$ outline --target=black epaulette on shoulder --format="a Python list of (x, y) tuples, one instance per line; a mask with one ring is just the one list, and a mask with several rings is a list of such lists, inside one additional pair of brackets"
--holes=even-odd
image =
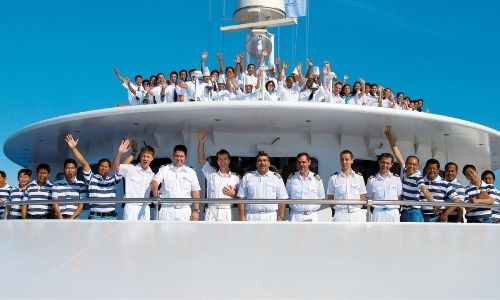
[(315, 174), (315, 176), (314, 176), (318, 181), (322, 179), (320, 175), (319, 174)]
[(160, 166), (160, 168), (165, 167), (169, 164), (164, 164)]
[(287, 178), (290, 179), (294, 176), (295, 173), (292, 172), (292, 174), (291, 172)]
[(195, 170), (195, 168), (191, 166), (188, 166), (192, 169)]
[(355, 172), (357, 175), (362, 176), (364, 176), (359, 172)]
[(397, 177), (401, 177), (397, 174), (393, 173), (393, 176)]
[(277, 177), (281, 179), (282, 178), (280, 174), (276, 172), (273, 172)]
[(243, 176), (243, 177), (246, 176), (246, 175), (251, 173), (251, 171), (246, 172)]
[(375, 177), (375, 175), (371, 175), (368, 179), (376, 178)]
[(334, 172), (331, 176), (338, 175), (338, 172)]

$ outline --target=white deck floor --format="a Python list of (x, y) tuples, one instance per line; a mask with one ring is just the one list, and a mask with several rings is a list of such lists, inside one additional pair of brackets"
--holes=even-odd
[(0, 253), (2, 260), (0, 287), (0, 298), (100, 298), (151, 298), (278, 298), (287, 299), (340, 298), (500, 298), (500, 225), (454, 224), (347, 224), (336, 223), (309, 224), (201, 223), (132, 222), (120, 221), (69, 221), (0, 221)]

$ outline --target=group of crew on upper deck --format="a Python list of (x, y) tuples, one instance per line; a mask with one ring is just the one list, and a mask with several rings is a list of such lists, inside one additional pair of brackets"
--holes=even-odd
[(269, 67), (264, 64), (269, 53), (263, 51), (257, 66), (250, 63), (244, 69), (243, 54), (238, 54), (235, 59), (235, 67), (224, 67), (222, 54), (217, 54), (219, 69), (210, 71), (206, 63), (209, 54), (205, 51), (201, 53), (201, 70), (193, 69), (189, 70), (171, 71), (168, 80), (162, 72), (152, 76), (148, 79), (143, 79), (142, 75), (136, 75), (133, 82), (121, 75), (118, 69), (114, 68), (114, 73), (128, 92), (129, 105), (157, 104), (175, 102), (206, 101), (248, 100), (283, 101), (300, 101), (323, 102), (338, 104), (347, 104), (391, 108), (403, 110), (422, 111), (423, 99), (412, 100), (402, 92), (398, 92), (395, 97), (392, 90), (376, 84), (367, 82), (361, 78), (351, 86), (348, 82), (348, 75), (343, 75), (343, 81), (339, 82), (336, 75), (332, 70), (329, 62), (325, 61), (323, 65), (323, 76), (320, 75), (320, 67), (314, 65), (312, 59), (307, 59), (307, 69), (304, 76), (301, 62), (290, 72), (288, 63), (277, 59)]
[[(31, 180), (32, 170), (22, 168), (18, 173), (18, 184), (14, 187), (6, 183), (6, 173), (0, 170), (0, 199), (4, 205), (1, 210), (2, 218), (13, 219), (76, 219), (84, 208), (84, 203), (68, 204), (66, 200), (77, 202), (86, 198), (107, 198), (102, 201), (91, 201), (88, 219), (117, 219), (116, 204), (109, 200), (116, 197), (116, 189), (121, 180), (125, 181), (125, 197), (132, 200), (156, 198), (162, 200), (158, 215), (154, 219), (173, 221), (230, 221), (236, 219), (243, 221), (285, 221), (287, 217), (291, 222), (317, 222), (321, 203), (307, 204), (293, 201), (299, 199), (313, 200), (328, 199), (339, 200), (332, 206), (333, 222), (367, 222), (367, 210), (361, 205), (351, 205), (346, 201), (359, 200), (373, 200), (372, 222), (446, 222), (495, 223), (499, 221), (500, 213), (493, 204), (499, 204), (500, 194), (494, 186), (495, 174), (487, 169), (480, 177), (475, 166), (468, 164), (462, 167), (462, 172), (469, 182), (465, 186), (457, 180), (459, 166), (452, 162), (445, 163), (445, 178), (440, 177), (440, 162), (433, 158), (426, 161), (424, 172), (419, 172), (419, 158), (411, 154), (404, 160), (389, 126), (384, 131), (393, 153), (383, 153), (378, 158), (379, 172), (365, 182), (361, 174), (353, 171), (354, 154), (349, 149), (339, 153), (340, 169), (329, 177), (326, 190), (321, 175), (311, 172), (311, 156), (304, 152), (296, 155), (296, 170), (285, 181), (279, 173), (270, 170), (270, 156), (262, 151), (257, 154), (255, 160), (255, 170), (248, 172), (241, 178), (230, 169), (231, 155), (226, 149), (220, 149), (216, 154), (216, 163), (211, 164), (205, 154), (206, 132), (202, 127), (198, 131), (197, 158), (206, 181), (206, 199), (210, 200), (204, 208), (204, 218), (200, 217), (200, 201), (174, 202), (180, 199), (200, 199), (201, 187), (195, 170), (185, 164), (188, 153), (185, 145), (176, 145), (172, 152), (172, 163), (163, 165), (155, 175), (150, 166), (155, 156), (155, 149), (147, 144), (139, 150), (134, 140), (125, 139), (119, 144), (113, 162), (106, 158), (100, 159), (95, 173), (78, 147), (78, 140), (69, 133), (65, 138), (68, 149), (75, 157), (64, 160), (64, 177), (51, 184), (49, 178), (51, 166), (40, 163), (36, 169), (36, 178)], [(123, 210), (123, 220), (151, 220), (150, 200), (137, 203), (126, 203)], [(261, 204), (238, 204), (238, 216), (232, 216), (231, 203), (225, 199), (264, 199)], [(413, 205), (390, 204), (395, 200), (408, 201), (425, 201), (426, 205)], [(390, 171), (396, 159), (401, 167), (401, 174), (394, 174)], [(82, 167), (84, 182), (77, 179), (77, 160)], [(475, 207), (460, 207), (464, 203), (480, 204)], [(442, 207), (443, 202), (453, 203), (454, 206)], [(273, 199), (289, 199), (273, 204)], [(37, 204), (41, 200), (52, 204)]]

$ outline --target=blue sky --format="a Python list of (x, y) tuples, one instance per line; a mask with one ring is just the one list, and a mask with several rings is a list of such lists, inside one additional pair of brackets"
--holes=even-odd
[[(201, 51), (207, 49), (210, 55), (208, 65), (212, 68), (216, 67), (215, 53), (224, 52), (225, 62), (233, 64), (234, 55), (244, 49), (244, 33), (219, 33), (221, 24), (230, 25), (235, 0), (138, 2), (134, 1), (10, 1), (2, 4), (0, 62), (0, 81), (4, 83), (0, 97), (3, 108), (1, 112), (3, 127), (0, 138), (2, 144), (8, 136), (25, 126), (48, 118), (70, 113), (110, 107), (127, 102), (126, 93), (112, 73), (113, 67), (118, 67), (123, 74), (132, 77), (136, 74), (147, 76), (159, 72), (168, 73), (172, 70), (198, 68)], [(369, 82), (376, 82), (397, 91), (403, 91), (411, 97), (425, 99), (425, 107), (436, 113), (473, 121), (500, 130), (499, 121), (491, 106), (496, 104), (494, 96), (498, 94), (500, 41), (499, 37), (500, 21), (496, 13), (500, 10), (500, 1), (490, 0), (474, 1), (430, 0), (412, 1), (370, 0), (363, 1), (347, 0), (310, 0), (309, 18), (300, 18), (298, 28), (289, 27), (271, 31), (278, 35), (279, 57), (294, 64), (299, 60), (305, 63), (306, 53), (318, 66), (327, 58), (338, 76), (348, 72), (351, 82), (361, 76)], [(5, 158), (2, 151), (0, 155), (0, 169), (6, 170), (13, 184), (18, 167)], [(292, 46), (294, 31), (298, 31), (297, 46)]]

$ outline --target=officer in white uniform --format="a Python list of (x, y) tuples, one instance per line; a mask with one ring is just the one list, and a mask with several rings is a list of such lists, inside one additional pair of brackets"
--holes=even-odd
[[(286, 186), (287, 192), (291, 200), (292, 199), (325, 199), (325, 192), (322, 178), (317, 174), (315, 174), (309, 170), (311, 162), (310, 155), (306, 152), (297, 154), (297, 165), (298, 171), (290, 175), (287, 181)], [(318, 222), (318, 211), (321, 205), (319, 204), (292, 204), (290, 206), (290, 221), (305, 222)]]
[[(277, 173), (269, 171), (270, 163), (270, 159), (268, 154), (260, 151), (256, 158), (256, 164), (257, 170), (245, 174), (238, 190), (237, 197), (249, 199), (267, 199), (266, 203), (271, 199), (288, 199), (288, 195), (283, 181), (280, 175)], [(283, 222), (285, 215), (285, 209), (286, 205), (270, 204), (239, 204), (239, 216), (241, 221), (266, 221), (270, 222), (278, 220)]]
[[(239, 185), (240, 179), (238, 175), (230, 171), (229, 166), (231, 158), (229, 152), (223, 148), (216, 153), (218, 169), (212, 167), (206, 158), (205, 154), (204, 145), (207, 139), (207, 135), (204, 129), (198, 129), (198, 160), (203, 169), (202, 170), (207, 181), (207, 198), (212, 199), (221, 199), (225, 198), (228, 199), (235, 198)], [(231, 208), (231, 204), (228, 203), (222, 204), (209, 204), (205, 212), (205, 221), (232, 221)]]
[[(125, 179), (125, 193), (124, 198), (149, 198), (150, 190), (150, 183), (155, 173), (151, 170), (150, 165), (154, 158), (154, 149), (150, 146), (144, 146), (141, 150), (139, 163), (135, 165), (127, 164), (120, 164), (120, 160), (122, 155), (130, 150), (129, 144), (129, 140), (125, 139), (121, 143), (113, 161), (113, 168), (116, 173)], [(150, 211), (148, 203), (126, 203), (124, 210), (123, 220), (150, 220)]]
[[(402, 185), (399, 176), (391, 173), (390, 170), (393, 164), (393, 158), (392, 154), (387, 153), (383, 153), (378, 157), (378, 162), (380, 170), (375, 176), (371, 176), (368, 180), (366, 189), (367, 191), (367, 198), (375, 201), (378, 200), (391, 200), (398, 201), (402, 192)], [(399, 205), (374, 205), (374, 211), (372, 217), (372, 222), (400, 222)]]
[[(183, 145), (176, 145), (173, 150), (173, 163), (162, 166), (151, 182), (152, 193), (155, 197), (168, 198), (200, 198), (200, 185), (195, 171), (190, 167), (184, 165), (187, 154), (187, 148)], [(161, 208), (159, 212), (159, 220), (174, 221), (187, 221), (191, 220), (198, 221), (200, 212), (199, 203), (189, 204), (191, 203), (180, 203), (168, 202), (161, 204)], [(161, 190), (158, 189), (160, 184), (162, 185)], [(191, 205), (193, 206), (191, 210)]]
[[(345, 150), (340, 153), (340, 158), (341, 172), (335, 173), (330, 177), (327, 190), (328, 198), (336, 200), (366, 200), (366, 190), (363, 178), (360, 174), (353, 171), (351, 167), (353, 163), (353, 156), (352, 152), (348, 150)], [(366, 222), (366, 210), (362, 210), (362, 205), (335, 205), (335, 213), (333, 219), (334, 222)]]

